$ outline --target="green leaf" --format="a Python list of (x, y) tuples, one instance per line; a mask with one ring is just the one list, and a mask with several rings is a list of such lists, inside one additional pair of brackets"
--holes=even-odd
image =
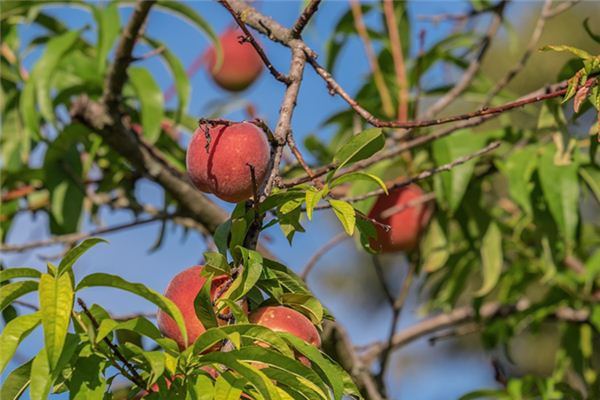
[(48, 274), (43, 274), (40, 280), (39, 287), (39, 298), (41, 317), (44, 333), (45, 350), (48, 356), (49, 368), (54, 369), (57, 364), (65, 342), (69, 325), (71, 313), (73, 308), (74, 294), (72, 283), (72, 277), (68, 274), (64, 274), (55, 278)]
[(37, 327), (40, 322), (40, 318), (39, 311), (31, 314), (19, 316), (7, 323), (0, 335), (0, 349), (3, 349), (0, 353), (0, 373), (2, 373), (15, 353), (21, 341), (25, 338)]
[(48, 42), (44, 53), (36, 63), (32, 70), (30, 78), (35, 82), (37, 98), (40, 108), (40, 112), (45, 119), (49, 121), (55, 121), (54, 108), (52, 104), (50, 89), (50, 84), (52, 76), (61, 61), (72, 48), (79, 38), (81, 32), (77, 30), (72, 30), (54, 37)]
[(492, 222), (489, 226), (483, 238), (480, 251), (481, 255), (483, 282), (482, 287), (476, 292), (475, 296), (484, 296), (490, 292), (496, 285), (500, 276), (503, 264), (502, 243), (502, 235), (497, 225)]
[(0, 283), (5, 282), (11, 280), (15, 278), (39, 278), (41, 276), (41, 272), (36, 269), (30, 268), (26, 268), (9, 268), (4, 270), (0, 270)]
[(571, 46), (563, 45), (547, 45), (539, 50), (544, 51), (568, 52), (569, 52), (584, 60), (593, 58), (593, 56), (587, 52), (581, 49), (576, 48)]
[(212, 328), (218, 326), (217, 316), (214, 311), (211, 298), (212, 276), (209, 276), (206, 280), (194, 300), (194, 307), (196, 315), (205, 328)]
[(445, 266), (450, 254), (448, 247), (448, 241), (441, 227), (438, 219), (434, 218), (431, 222), (421, 242), (421, 251), (423, 259), (423, 270), (428, 273), (434, 272)]
[(35, 93), (35, 86), (34, 77), (30, 76), (28, 80), (25, 83), (19, 98), (19, 108), (24, 123), (23, 136), (21, 139), (21, 148), (20, 157), (22, 162), (26, 163), (28, 159), (31, 146), (31, 142), (32, 138), (40, 138), (39, 115), (37, 111)]
[(316, 326), (322, 322), (324, 310), (320, 302), (310, 293), (283, 293), (278, 300), (283, 304), (298, 311), (309, 318)]
[(242, 255), (243, 271), (233, 282), (228, 290), (224, 293), (223, 298), (229, 298), (233, 300), (238, 300), (248, 293), (257, 283), (262, 273), (263, 265), (263, 259), (261, 254), (253, 250), (247, 249), (241, 246), (237, 246), (236, 249), (240, 251)]
[(349, 173), (335, 179), (331, 182), (331, 188), (338, 186), (347, 182), (364, 180), (369, 181), (375, 182), (379, 187), (383, 189), (386, 194), (388, 194), (387, 188), (384, 182), (380, 178), (375, 175), (365, 172), (359, 171), (357, 172)]
[(174, 319), (182, 333), (182, 337), (185, 343), (187, 340), (187, 333), (184, 320), (180, 310), (172, 301), (153, 290), (140, 283), (131, 283), (118, 276), (104, 273), (96, 273), (87, 276), (80, 281), (76, 288), (76, 292), (89, 287), (112, 287), (118, 289), (124, 290), (142, 297), (156, 305)]
[(86, 252), (95, 245), (99, 243), (109, 243), (105, 240), (100, 238), (90, 238), (85, 240), (81, 243), (67, 252), (61, 261), (58, 267), (58, 274), (60, 275), (71, 270), (74, 263)]
[(596, 168), (592, 166), (588, 166), (579, 169), (579, 173), (584, 182), (585, 182), (593, 194), (597, 201), (600, 205), (600, 169)]
[(335, 365), (328, 359), (315, 347), (305, 342), (301, 339), (289, 333), (280, 333), (298, 352), (307, 358), (311, 363), (311, 368), (321, 376), (332, 390), (335, 399), (337, 400), (341, 399), (344, 391), (343, 380), (339, 375), (346, 373), (337, 369)]
[(96, 333), (95, 342), (98, 343), (102, 340), (109, 334), (114, 331), (121, 330), (127, 330), (139, 333), (155, 341), (161, 338), (162, 336), (156, 325), (145, 318), (141, 317), (138, 317), (127, 321), (119, 322), (108, 318), (101, 321)]
[(175, 112), (175, 123), (179, 122), (181, 118), (187, 111), (189, 104), (191, 92), (191, 86), (189, 78), (185, 69), (181, 62), (174, 53), (169, 50), (167, 46), (160, 42), (145, 36), (145, 40), (155, 49), (162, 48), (161, 57), (165, 60), (169, 67), (173, 76), (174, 83), (179, 101), (176, 114)]
[(4, 400), (16, 400), (20, 398), (30, 384), (30, 374), (33, 360), (30, 360), (15, 369), (7, 376), (2, 385), (0, 392), (0, 398)]
[(532, 145), (514, 151), (503, 161), (498, 161), (497, 164), (508, 180), (509, 184), (509, 191), (512, 197), (522, 209), (525, 212), (529, 215), (533, 214), (530, 195), (534, 185), (531, 182), (531, 178), (537, 166), (537, 147)]
[(213, 380), (207, 376), (203, 374), (199, 374), (192, 377), (187, 377), (188, 388), (188, 392), (193, 400), (213, 400), (214, 390)]
[(377, 152), (382, 149), (385, 143), (385, 138), (380, 128), (370, 128), (351, 137), (349, 141), (342, 145), (335, 154), (333, 162), (337, 165), (336, 171), (347, 165), (370, 157)]
[(34, 291), (38, 289), (38, 282), (29, 280), (24, 281), (19, 281), (0, 286), (0, 311), (3, 310), (15, 300), (22, 296), (26, 294)]
[(339, 200), (329, 199), (328, 201), (331, 206), (335, 214), (343, 225), (345, 231), (349, 236), (353, 235), (355, 227), (356, 221), (355, 211), (351, 204), (345, 201)]
[[(435, 186), (436, 198), (445, 200), (447, 209), (453, 214), (461, 203), (473, 172), (476, 160), (471, 161), (455, 167), (449, 171), (435, 175)], [(432, 146), (433, 152), (433, 158), (438, 165), (447, 164), (458, 158), (472, 153), (481, 148), (487, 139), (484, 135), (479, 134), (475, 135), (471, 130), (465, 129), (439, 140), (435, 141)]]
[(144, 137), (151, 143), (155, 143), (158, 139), (161, 133), (161, 125), (164, 115), (163, 93), (149, 71), (147, 69), (136, 67), (131, 67), (128, 71), (129, 81), (137, 95), (140, 106), (141, 119)]
[(45, 400), (47, 399), (53, 384), (61, 373), (63, 369), (69, 361), (76, 349), (79, 342), (78, 336), (69, 333), (66, 340), (58, 361), (55, 367), (52, 369), (48, 363), (48, 355), (44, 347), (34, 359), (31, 367), (30, 384), (30, 395), (32, 400)]
[(223, 254), (215, 252), (204, 252), (205, 266), (205, 270), (213, 273), (217, 275), (231, 275), (231, 269), (226, 257)]
[(540, 159), (538, 171), (544, 196), (552, 215), (569, 246), (573, 244), (579, 217), (578, 203), (579, 193), (579, 188), (577, 176), (578, 170), (578, 166), (574, 163), (567, 165), (555, 165), (554, 158), (554, 146), (547, 146)]
[(216, 344), (224, 340), (229, 340), (231, 335), (236, 334), (242, 337), (245, 345), (253, 345), (257, 342), (261, 342), (266, 344), (283, 354), (289, 357), (293, 357), (293, 353), (286, 341), (281, 338), (279, 334), (264, 326), (252, 324), (238, 324), (232, 325), (227, 325), (209, 329), (201, 335), (194, 344), (193, 353), (200, 354), (210, 349)]
[(223, 374), (218, 376), (215, 382), (214, 389), (214, 400), (236, 400), (240, 399), (244, 386), (244, 379), (237, 379), (230, 374)]
[(596, 43), (600, 43), (600, 35), (598, 34), (594, 34), (591, 29), (589, 25), (589, 22), (590, 18), (588, 17), (584, 20), (583, 25), (585, 30), (588, 34)]
[(306, 203), (306, 213), (309, 220), (312, 220), (312, 217), (314, 208), (323, 197), (323, 192), (316, 189), (311, 188), (306, 191), (305, 199)]
[(97, 58), (98, 72), (102, 75), (106, 68), (109, 53), (122, 28), (121, 27), (120, 17), (117, 2), (112, 2), (103, 7), (92, 7), (93, 14), (98, 27), (97, 50)]
[(84, 355), (80, 353), (74, 365), (73, 373), (67, 383), (70, 394), (70, 400), (82, 400), (103, 399), (108, 385), (103, 375), (107, 362), (104, 358), (94, 354)]

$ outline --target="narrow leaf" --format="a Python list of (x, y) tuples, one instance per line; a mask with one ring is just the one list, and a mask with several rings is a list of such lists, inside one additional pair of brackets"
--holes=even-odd
[(44, 339), (49, 365), (52, 369), (56, 366), (65, 342), (69, 325), (71, 313), (73, 308), (74, 294), (71, 276), (66, 274), (56, 277), (47, 274), (43, 274), (40, 280), (39, 291), (39, 297), (41, 317), (44, 333)]
[(129, 81), (137, 95), (138, 100), (140, 104), (141, 119), (144, 137), (150, 142), (153, 143), (157, 141), (161, 133), (161, 124), (164, 114), (163, 95), (161, 90), (149, 71), (146, 69), (137, 67), (133, 67), (128, 69)]
[(496, 224), (492, 222), (489, 226), (482, 240), (481, 249), (482, 272), (483, 278), (483, 286), (476, 292), (476, 296), (483, 296), (489, 293), (496, 285), (500, 276), (503, 262), (502, 247), (502, 236), (500, 231)]
[(329, 199), (328, 201), (332, 207), (334, 212), (342, 224), (346, 233), (350, 236), (353, 235), (355, 227), (356, 221), (355, 210), (350, 203), (343, 201), (339, 200)]
[(6, 285), (0, 286), (0, 311), (4, 310), (8, 305), (10, 305), (13, 301), (26, 294), (34, 291), (38, 289), (38, 282), (34, 281), (26, 280), (28, 281), (19, 281), (10, 283)]
[(342, 145), (335, 154), (333, 162), (337, 165), (337, 170), (348, 164), (368, 158), (383, 148), (385, 142), (385, 138), (380, 128), (371, 128), (351, 137), (349, 141)]
[(118, 289), (124, 290), (144, 298), (157, 306), (172, 317), (176, 322), (179, 328), (182, 333), (182, 337), (185, 343), (187, 340), (187, 334), (183, 317), (178, 307), (169, 299), (142, 284), (129, 282), (118, 276), (104, 273), (96, 273), (87, 276), (80, 281), (76, 288), (76, 292), (89, 287), (112, 287)]
[(0, 392), (0, 398), (4, 400), (16, 400), (20, 398), (30, 384), (30, 374), (33, 360), (30, 360), (15, 369), (7, 376), (2, 385)]
[(58, 273), (59, 275), (71, 270), (74, 263), (86, 252), (95, 245), (99, 243), (109, 243), (105, 240), (100, 238), (89, 238), (67, 252), (64, 257), (61, 261), (58, 267)]
[(19, 316), (7, 323), (0, 335), (0, 357), (0, 373), (2, 373), (15, 353), (21, 341), (29, 335), (40, 323), (40, 317), (39, 312), (34, 312), (36, 313)]

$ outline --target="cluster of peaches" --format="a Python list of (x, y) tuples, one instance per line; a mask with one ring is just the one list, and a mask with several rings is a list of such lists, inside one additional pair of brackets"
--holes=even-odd
[[(195, 187), (206, 193), (211, 193), (224, 201), (236, 203), (250, 199), (254, 193), (255, 187), (265, 181), (270, 163), (270, 146), (265, 131), (250, 122), (223, 124), (203, 124), (196, 130), (188, 147), (186, 161), (188, 174)], [(414, 184), (378, 197), (369, 216), (392, 228), (387, 231), (377, 225), (377, 236), (371, 239), (371, 248), (383, 252), (410, 251), (417, 247), (420, 236), (431, 215), (431, 208), (424, 204), (414, 206), (381, 218), (383, 211), (414, 201), (423, 195), (421, 189)], [(189, 342), (184, 341), (175, 321), (164, 312), (158, 311), (158, 326), (164, 335), (176, 341), (182, 350), (190, 346), (205, 330), (195, 311), (194, 300), (206, 282), (206, 278), (201, 275), (203, 266), (194, 266), (176, 275), (168, 286), (165, 295), (177, 305), (183, 314)], [(240, 31), (228, 30), (221, 37), (223, 60), (220, 69), (215, 69), (215, 53), (212, 49), (206, 54), (212, 76), (216, 83), (226, 89), (236, 91), (245, 89), (257, 78), (263, 68), (262, 63), (252, 46), (240, 40)], [(262, 325), (273, 330), (292, 334), (319, 348), (321, 342), (318, 330), (307, 317), (292, 309), (282, 306), (266, 306), (250, 311), (248, 318), (251, 323)], [(213, 305), (231, 279), (224, 275), (215, 277), (211, 284), (210, 293)], [(246, 302), (241, 308), (248, 313), (248, 307)], [(219, 324), (226, 324), (225, 320), (220, 320)]]

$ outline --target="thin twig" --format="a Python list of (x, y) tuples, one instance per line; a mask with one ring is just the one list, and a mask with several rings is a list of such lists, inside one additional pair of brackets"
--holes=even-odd
[(297, 146), (292, 131), (290, 131), (287, 138), (287, 143), (292, 153), (300, 165), (315, 184), (317, 188), (322, 188), (323, 184), (319, 178), (315, 176), (314, 171), (309, 167), (300, 151)]
[(536, 50), (537, 45), (542, 33), (546, 22), (548, 18), (548, 13), (551, 7), (552, 0), (545, 0), (545, 1), (528, 44), (525, 51), (515, 66), (514, 66), (507, 72), (503, 78), (498, 81), (494, 87), (488, 94), (482, 105), (482, 107), (488, 106), (498, 93), (512, 81), (512, 80), (525, 66), (532, 53)]
[(132, 14), (127, 25), (123, 31), (115, 53), (115, 59), (108, 72), (104, 87), (104, 93), (103, 100), (104, 104), (109, 105), (113, 108), (117, 106), (120, 99), (123, 87), (127, 79), (127, 69), (133, 60), (132, 52), (135, 45), (152, 6), (156, 3), (156, 0), (137, 0)]
[(409, 99), (408, 94), (408, 86), (401, 39), (398, 30), (398, 25), (394, 10), (394, 5), (392, 0), (383, 0), (383, 8), (389, 34), (391, 51), (394, 63), (396, 79), (399, 87), (398, 100), (398, 110), (397, 117), (399, 121), (404, 121), (408, 120), (408, 103)]
[(468, 88), (480, 69), (482, 61), (490, 46), (492, 40), (496, 34), (503, 18), (503, 13), (508, 0), (502, 0), (495, 7), (493, 19), (488, 29), (479, 46), (479, 50), (477, 55), (471, 62), (458, 82), (447, 92), (435, 102), (432, 106), (428, 108), (423, 117), (425, 119), (429, 119), (440, 112), (455, 100)]
[(351, 238), (345, 232), (341, 232), (332, 238), (313, 254), (313, 255), (302, 270), (299, 276), (306, 281), (310, 273), (314, 268), (319, 260), (329, 251), (338, 244), (346, 239)]
[(566, 11), (573, 6), (580, 2), (580, 0), (571, 0), (567, 1), (563, 1), (560, 3), (555, 7), (547, 12), (545, 17), (547, 18), (551, 18)]
[(132, 57), (132, 62), (137, 62), (141, 61), (146, 60), (156, 55), (158, 55), (164, 52), (166, 48), (163, 46), (159, 46), (159, 47), (148, 52), (140, 56), (134, 57)]
[(384, 210), (380, 213), (378, 217), (382, 219), (386, 219), (396, 214), (400, 213), (409, 208), (416, 207), (434, 200), (436, 199), (435, 193), (428, 193), (419, 197), (408, 202), (393, 206)]
[(444, 21), (463, 21), (495, 10), (496, 6), (495, 4), (490, 5), (490, 6), (477, 10), (473, 8), (469, 11), (465, 13), (448, 13), (433, 15), (418, 15), (417, 19), (434, 23), (438, 23)]
[(389, 117), (394, 115), (392, 99), (382, 74), (375, 51), (371, 42), (363, 17), (361, 6), (359, 0), (349, 0), (354, 21), (355, 28), (363, 44), (372, 73), (374, 81), (382, 102), (383, 110), (384, 114)]
[(240, 28), (243, 32), (245, 36), (244, 41), (248, 42), (252, 45), (267, 68), (276, 80), (280, 81), (287, 85), (291, 84), (290, 78), (284, 75), (277, 70), (273, 65), (262, 48), (258, 43), (252, 34), (248, 29), (245, 24), (242, 20), (237, 12), (233, 10), (227, 0), (218, 0), (219, 3), (224, 6), (227, 10), (232, 16)]
[[(422, 172), (412, 177), (404, 179), (386, 187), (388, 192), (391, 192), (405, 187), (411, 184), (428, 178), (439, 173), (448, 171), (456, 167), (472, 160), (496, 149), (501, 145), (501, 141), (494, 141), (485, 147), (475, 152), (458, 158), (449, 163), (438, 166)], [(357, 196), (342, 198), (342, 200), (349, 202), (356, 202), (384, 194), (386, 192), (381, 188)], [(331, 208), (331, 205), (327, 204), (316, 205), (314, 209), (317, 210)]]
[(75, 233), (56, 236), (43, 240), (31, 242), (19, 245), (1, 244), (0, 247), (0, 251), (5, 252), (22, 252), (36, 248), (62, 244), (69, 245), (82, 240), (95, 236), (120, 231), (126, 229), (172, 218), (174, 215), (163, 215), (141, 220), (134, 221), (127, 223), (102, 228), (86, 233)]
[[(116, 345), (106, 337), (103, 340), (108, 346), (116, 357), (120, 360), (127, 369), (132, 376), (125, 376), (141, 388), (146, 388), (146, 384), (143, 379), (138, 373), (137, 371), (129, 362), (120, 351)], [(89, 318), (95, 330), (99, 328), (99, 324), (82, 299), (78, 297), (77, 301), (79, 305), (82, 309), (85, 314)], [(115, 366), (119, 367), (117, 363), (115, 361)]]
[(293, 37), (298, 38), (300, 37), (302, 32), (305, 27), (317, 10), (322, 0), (311, 0), (309, 4), (305, 7), (303, 11), (300, 15), (291, 29), (291, 33)]

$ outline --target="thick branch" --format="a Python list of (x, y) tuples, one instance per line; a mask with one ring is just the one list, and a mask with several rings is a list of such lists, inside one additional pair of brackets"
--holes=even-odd
[[(428, 318), (416, 324), (397, 333), (393, 338), (391, 345), (393, 351), (429, 334), (470, 322), (482, 320), (483, 321), (495, 318), (502, 318), (516, 313), (525, 311), (531, 307), (530, 300), (524, 299), (513, 305), (504, 305), (495, 302), (484, 304), (478, 311), (471, 306), (459, 307), (449, 312)], [(567, 307), (561, 307), (550, 316), (561, 321), (576, 323), (582, 323), (588, 321), (590, 314), (588, 310), (578, 310)], [(386, 343), (382, 342), (377, 342), (368, 346), (366, 351), (362, 357), (366, 365), (370, 365), (386, 347)]]

